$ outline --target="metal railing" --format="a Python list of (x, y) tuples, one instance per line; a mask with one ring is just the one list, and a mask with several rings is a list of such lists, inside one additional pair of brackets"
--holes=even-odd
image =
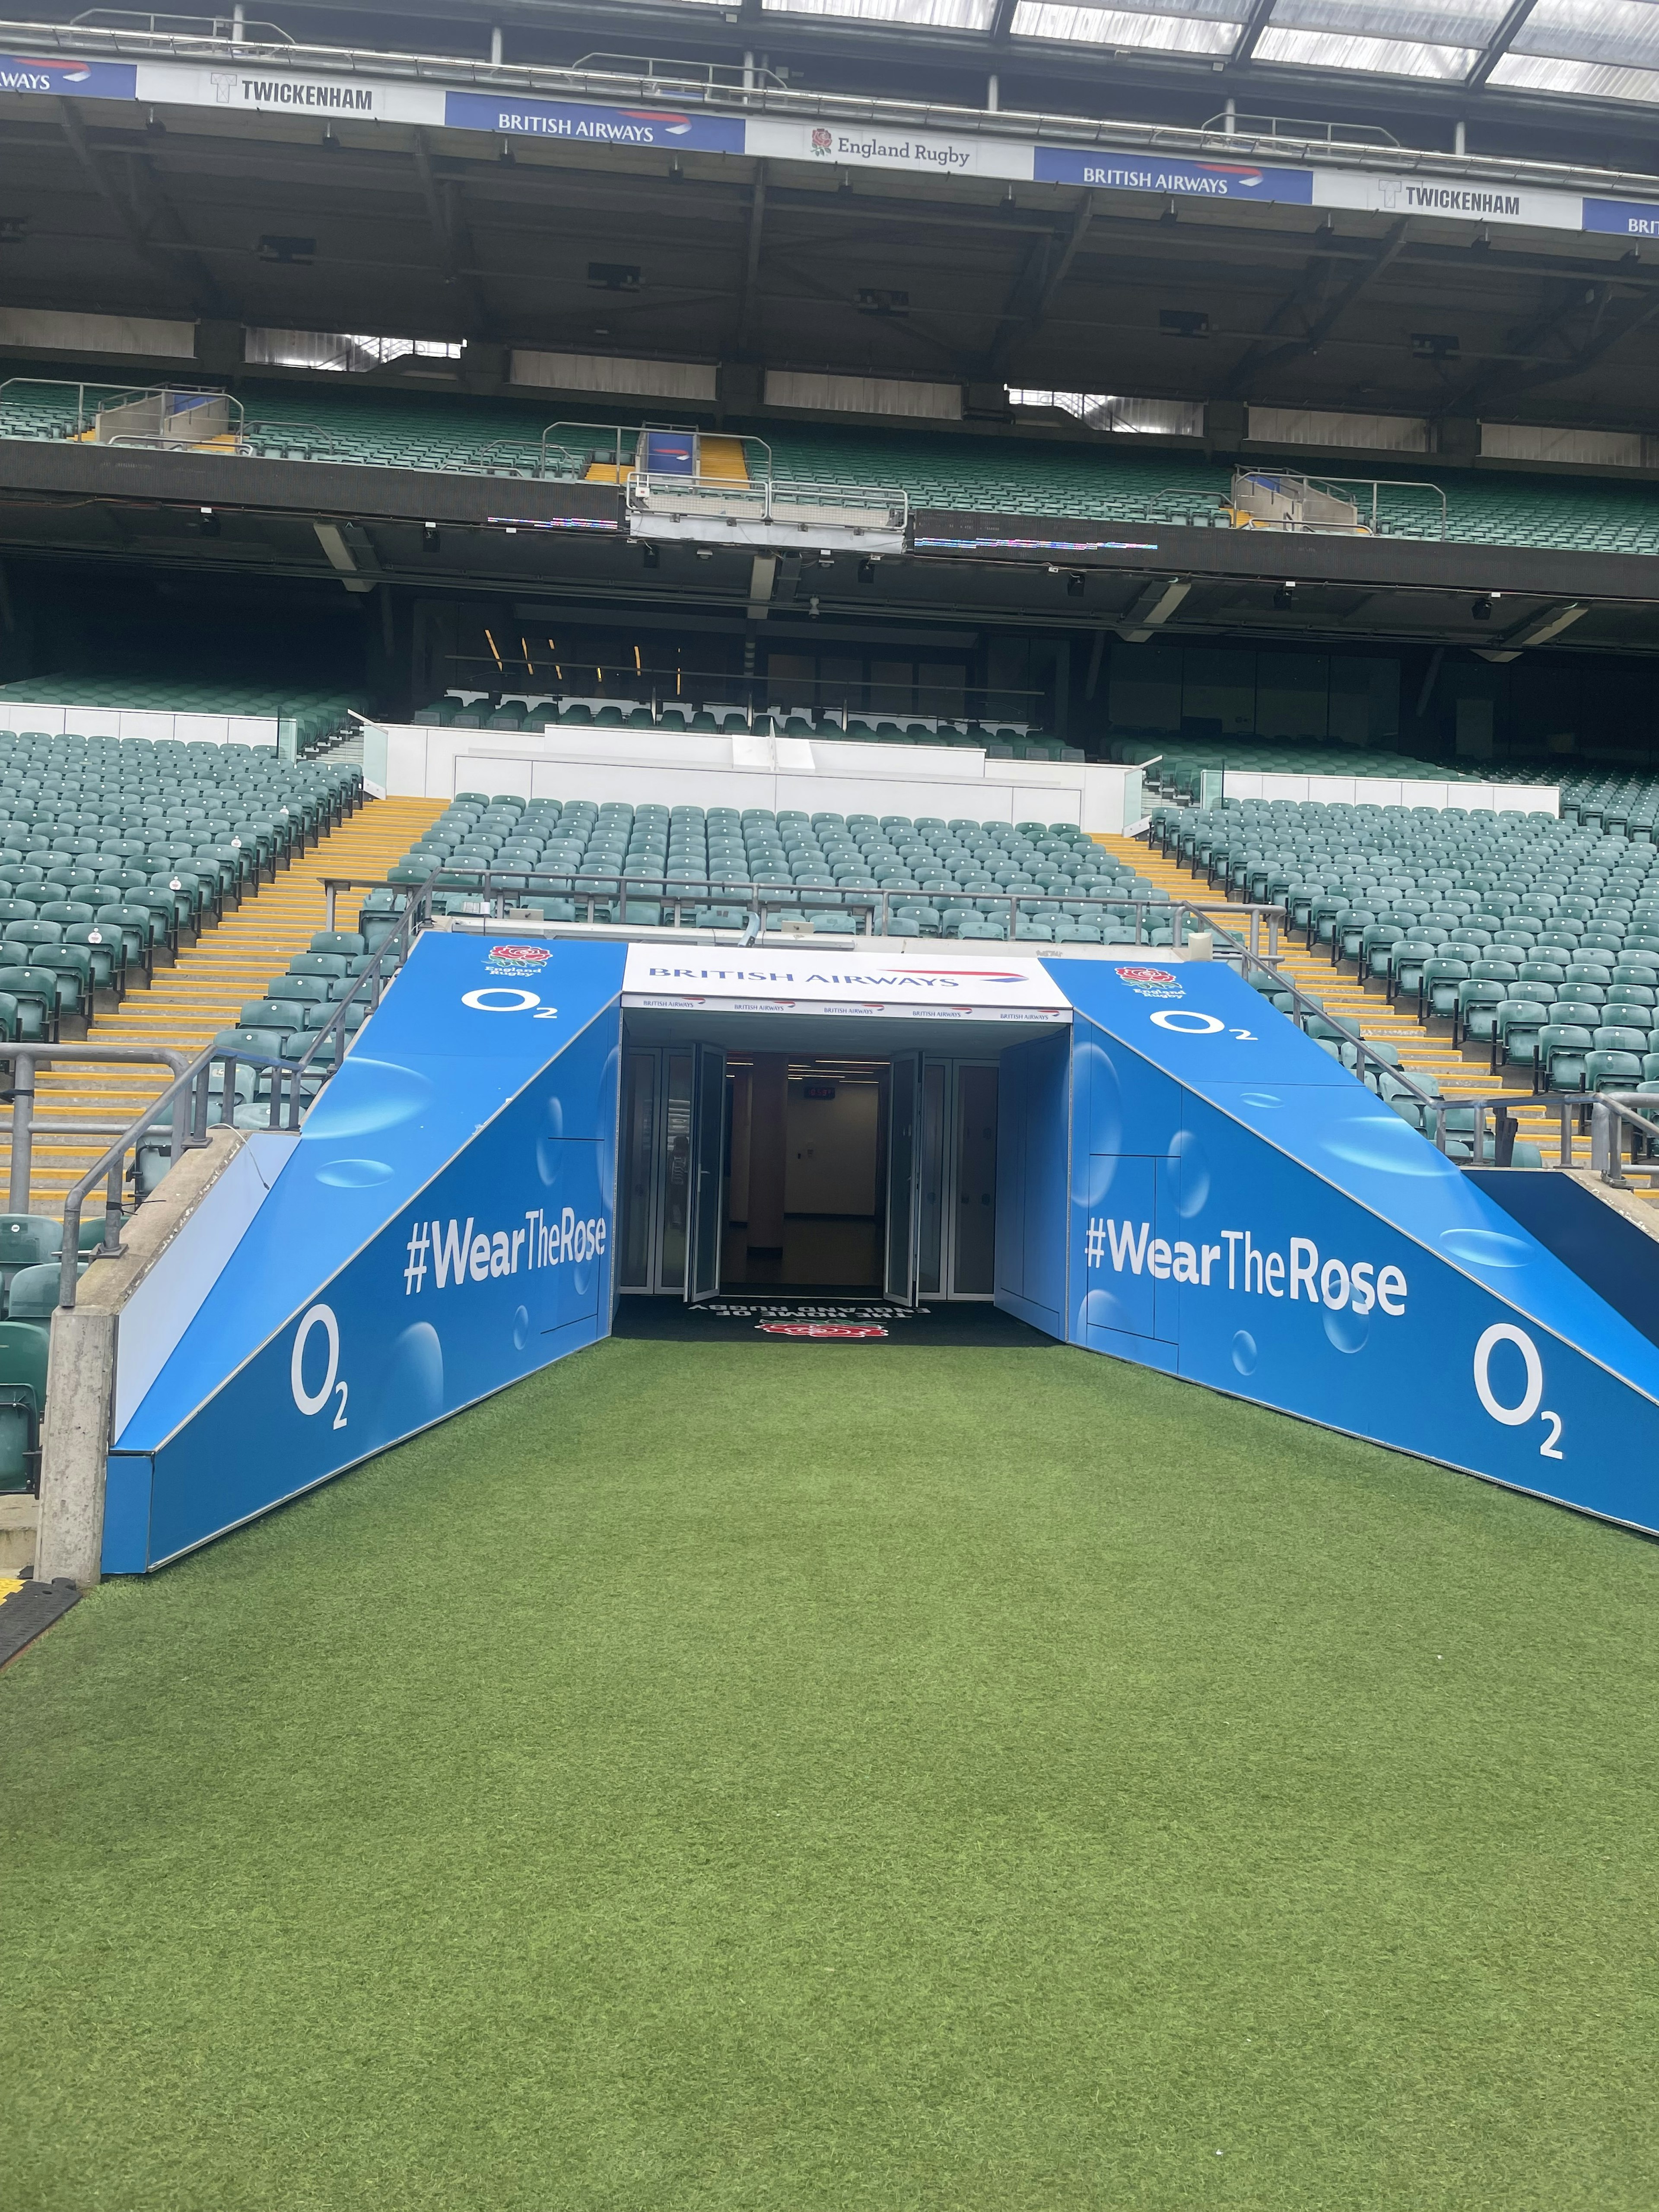
[(881, 522), (851, 526), (902, 532), (908, 527), (909, 507), (908, 491), (861, 486), (780, 487), (769, 475), (744, 481), (722, 477), (647, 471), (636, 467), (627, 475), (626, 495), (630, 512), (673, 514), (677, 506), (693, 514), (728, 520), (793, 524), (806, 532), (820, 523), (833, 528), (842, 517), (881, 515)]
[[(1329, 521), (1294, 521), (1285, 519), (1266, 520), (1246, 526), (1288, 534), (1337, 534), (1358, 526), (1374, 535), (1389, 534), (1381, 520), (1381, 494), (1386, 491), (1425, 491), (1438, 500), (1440, 507), (1439, 540), (1444, 541), (1448, 529), (1448, 505), (1445, 491), (1440, 485), (1425, 480), (1362, 478), (1312, 474), (1301, 469), (1276, 469), (1255, 464), (1235, 470), (1232, 502), (1237, 509), (1239, 485), (1252, 480), (1300, 487), (1333, 499), (1342, 499), (1356, 509), (1355, 526)], [(1369, 522), (1358, 520), (1362, 501), (1346, 499), (1347, 491), (1356, 489), (1370, 493)]]
[(197, 35), (214, 40), (239, 43), (256, 33), (269, 34), (261, 43), (296, 44), (290, 33), (272, 21), (245, 20), (239, 9), (234, 15), (204, 16), (173, 11), (147, 11), (94, 8), (70, 19), (70, 27), (118, 30), (129, 27), (153, 35)]
[(1382, 126), (1321, 121), (1297, 118), (1240, 113), (1231, 105), (1199, 127), (1205, 134), (1283, 141), (1304, 146), (1318, 145), (1332, 149), (1346, 145), (1398, 148), (1400, 141)]
[(787, 90), (787, 78), (766, 65), (755, 63), (726, 64), (611, 52), (587, 53), (569, 65), (573, 72), (593, 71), (597, 73), (638, 77), (647, 91), (659, 85), (678, 90), (695, 86), (714, 90), (741, 91), (766, 88)]
[[(189, 1064), (189, 1054), (173, 1048), (69, 1042), (41, 1042), (0, 1043), (0, 1062), (10, 1066), (9, 1088), (0, 1091), (0, 1104), (10, 1103), (9, 1126), (0, 1122), (0, 1142), (9, 1142), (8, 1212), (25, 1215), (30, 1211), (34, 1141), (37, 1137), (113, 1133), (127, 1129), (131, 1121), (106, 1117), (36, 1117), (37, 1074), (57, 1063), (166, 1066), (177, 1078)], [(183, 1121), (177, 1125), (182, 1139)]]
[[(738, 928), (744, 924), (697, 923), (696, 911), (714, 908), (758, 917), (763, 930), (786, 919), (809, 918), (800, 902), (816, 901), (811, 915), (847, 914), (866, 924), (853, 934), (888, 937), (890, 921), (902, 919), (904, 908), (966, 899), (985, 919), (997, 919), (1006, 908), (1006, 939), (1015, 940), (1020, 921), (1049, 921), (1063, 913), (1073, 920), (1102, 920), (1109, 913), (1133, 912), (1134, 936), (1109, 942), (1184, 950), (1188, 919), (1224, 915), (1231, 923), (1249, 918), (1251, 957), (1261, 957), (1264, 930), (1270, 957), (1276, 960), (1281, 906), (1248, 907), (1232, 902), (1080, 896), (1019, 886), (1001, 893), (977, 890), (933, 895), (914, 888), (870, 889), (824, 884), (761, 884), (732, 875), (686, 879), (656, 873), (580, 870), (550, 872), (463, 867), (440, 871), (421, 885), (387, 884), (384, 878), (324, 877), (327, 928), (333, 928), (338, 893), (372, 887), (464, 902), (450, 911), (501, 920), (524, 910), (523, 902), (568, 904), (574, 911), (553, 921), (594, 926)], [(1167, 941), (1151, 938), (1147, 928), (1155, 917), (1170, 917), (1173, 933)], [(673, 918), (654, 923), (629, 908), (643, 906)], [(1030, 938), (1021, 942), (1048, 944), (1066, 941)]]
[[(1659, 1094), (1623, 1091), (1579, 1094), (1576, 1102), (1581, 1121), (1589, 1118), (1592, 1170), (1610, 1188), (1632, 1188), (1633, 1185), (1626, 1166), (1644, 1179), (1650, 1190), (1659, 1184)], [(1573, 1103), (1573, 1094), (1559, 1094), (1547, 1102), (1562, 1105), (1562, 1139), (1564, 1157), (1568, 1146), (1566, 1109)], [(1631, 1150), (1628, 1163), (1624, 1157), (1626, 1139)]]
[[(97, 381), (15, 376), (0, 380), (0, 424), (3, 421), (9, 394), (21, 387), (76, 394), (76, 412), (73, 429), (64, 428), (60, 421), (41, 428), (40, 434), (69, 439), (81, 435), (94, 423), (98, 408), (104, 399), (137, 397), (148, 387), (129, 387)], [(88, 411), (88, 396), (90, 392), (103, 396)]]
[[(980, 914), (992, 902), (1010, 910), (1003, 942), (1016, 942), (1064, 957), (1070, 940), (1018, 937), (1020, 921), (1048, 919), (1042, 908), (1068, 913), (1076, 920), (1133, 913), (1133, 937), (1102, 940), (1156, 952), (1186, 951), (1192, 921), (1202, 922), (1212, 936), (1212, 957), (1272, 978), (1275, 994), (1291, 998), (1291, 1018), (1309, 1035), (1310, 1022), (1344, 1054), (1352, 1049), (1351, 1072), (1385, 1102), (1405, 1098), (1416, 1109), (1421, 1131), (1448, 1156), (1461, 1151), (1466, 1120), (1471, 1122), (1475, 1160), (1486, 1153), (1486, 1111), (1495, 1115), (1495, 1164), (1507, 1165), (1516, 1132), (1505, 1103), (1484, 1097), (1446, 1097), (1426, 1087), (1351, 1024), (1334, 1016), (1279, 969), (1279, 932), (1286, 919), (1282, 906), (1215, 901), (1067, 896), (1056, 901), (1022, 887), (1006, 893), (963, 892)], [(678, 929), (697, 925), (697, 909), (723, 909), (732, 915), (732, 932), (752, 921), (757, 937), (789, 935), (785, 919), (811, 927), (801, 901), (815, 895), (836, 901), (815, 911), (851, 915), (858, 939), (891, 938), (890, 925), (908, 907), (934, 902), (927, 892), (908, 889), (869, 890), (836, 886), (769, 886), (727, 878), (686, 883), (662, 877), (583, 872), (533, 880), (571, 888), (530, 888), (532, 878), (520, 871), (456, 870), (468, 883), (428, 878), (424, 892), (459, 902), (453, 918), (509, 921), (511, 897), (567, 903), (574, 909), (566, 925)], [(366, 886), (367, 878), (326, 878), (330, 915), (337, 892)], [(1170, 936), (1152, 938), (1147, 929), (1155, 918), (1168, 918)], [(810, 933), (826, 946), (844, 933)], [(1248, 920), (1248, 941), (1234, 926)]]
[[(222, 1069), (219, 1088), (221, 1124), (234, 1124), (237, 1109), (237, 1069), (245, 1065), (254, 1070), (255, 1102), (262, 1070), (267, 1082), (267, 1127), (297, 1130), (308, 1088), (313, 1097), (347, 1054), (355, 1030), (349, 1020), (354, 1007), (372, 1015), (421, 927), (430, 918), (430, 893), (409, 897), (394, 930), (370, 957), (368, 965), (316, 1032), (303, 1032), (309, 1040), (301, 1055), (293, 1060), (216, 1042), (176, 1069), (173, 1082), (81, 1177), (65, 1199), (59, 1304), (74, 1308), (80, 1219), (88, 1196), (101, 1182), (106, 1187), (106, 1234), (100, 1256), (118, 1256), (126, 1160), (165, 1120), (170, 1126), (170, 1160), (175, 1164), (185, 1151), (205, 1146), (211, 1121), (214, 1066)], [(184, 1055), (156, 1052), (143, 1056), (180, 1061)], [(57, 1057), (63, 1047), (38, 1056)]]

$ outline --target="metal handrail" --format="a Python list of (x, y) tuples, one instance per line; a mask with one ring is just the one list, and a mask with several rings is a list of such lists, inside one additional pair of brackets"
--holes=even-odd
[[(1629, 1188), (1632, 1182), (1624, 1171), (1623, 1139), (1627, 1130), (1632, 1139), (1631, 1166), (1647, 1176), (1650, 1185), (1659, 1179), (1659, 1162), (1653, 1158), (1659, 1132), (1652, 1117), (1659, 1109), (1659, 1094), (1627, 1091), (1607, 1091), (1577, 1095), (1578, 1111), (1589, 1108), (1592, 1169), (1609, 1188)], [(1566, 1115), (1562, 1115), (1564, 1152), (1566, 1145)], [(1649, 1157), (1646, 1163), (1637, 1157), (1637, 1146)], [(1571, 1101), (1573, 1094), (1557, 1094), (1564, 1101)]]
[[(373, 1008), (378, 1007), (390, 971), (388, 955), (399, 964), (413, 936), (429, 917), (432, 895), (428, 886), (407, 901), (397, 929), (382, 945), (297, 1061), (213, 1043), (186, 1062), (183, 1054), (129, 1049), (134, 1057), (161, 1057), (179, 1065), (173, 1083), (133, 1121), (68, 1194), (64, 1212), (65, 1245), (70, 1255), (60, 1275), (60, 1304), (72, 1309), (76, 1302), (75, 1259), (82, 1206), (98, 1182), (106, 1179), (106, 1237), (100, 1256), (118, 1256), (122, 1172), (125, 1158), (168, 1111), (172, 1117), (171, 1155), (175, 1163), (185, 1150), (206, 1145), (212, 1089), (211, 1071), (215, 1063), (222, 1064), (222, 1121), (233, 1119), (235, 1068), (240, 1064), (271, 1071), (270, 1127), (282, 1127), (283, 1089), (288, 1091), (288, 1127), (297, 1129), (306, 1081), (313, 1078), (320, 1087), (346, 1055), (353, 1034), (343, 1030), (349, 1011), (367, 990)], [(317, 1055), (330, 1040), (335, 1047), (329, 1062), (317, 1068)]]
[(1346, 146), (1380, 146), (1398, 149), (1401, 142), (1380, 125), (1340, 124), (1289, 117), (1241, 113), (1230, 107), (1199, 126), (1203, 134), (1267, 139), (1304, 145), (1320, 144), (1333, 149)]
[(0, 1061), (9, 1063), (12, 1070), (9, 1090), (0, 1093), (0, 1102), (12, 1104), (7, 1210), (15, 1214), (27, 1214), (30, 1209), (33, 1139), (37, 1132), (55, 1134), (100, 1133), (106, 1129), (124, 1129), (129, 1125), (103, 1121), (36, 1121), (33, 1110), (36, 1096), (35, 1077), (40, 1069), (60, 1060), (99, 1064), (162, 1064), (179, 1074), (188, 1064), (188, 1055), (173, 1048), (82, 1042), (38, 1042), (0, 1043)]
[(239, 15), (200, 16), (176, 11), (143, 11), (129, 9), (93, 8), (70, 19), (71, 28), (88, 27), (118, 31), (125, 25), (133, 25), (154, 36), (182, 35), (157, 29), (161, 25), (205, 25), (210, 27), (204, 35), (213, 40), (241, 43), (252, 33), (270, 33), (270, 41), (295, 46), (292, 34), (269, 21), (246, 21)]
[[(882, 936), (899, 902), (931, 902), (927, 892), (902, 887), (872, 890), (827, 883), (794, 882), (787, 890), (732, 874), (691, 878), (576, 868), (554, 870), (464, 866), (438, 871), (419, 885), (388, 883), (384, 877), (325, 876), (326, 927), (332, 928), (337, 893), (354, 889), (388, 889), (412, 896), (416, 892), (507, 904), (508, 898), (566, 899), (586, 908), (590, 925), (595, 907), (638, 901), (674, 908), (675, 926), (680, 926), (684, 907), (741, 904), (762, 915), (793, 906), (802, 896), (836, 896), (842, 909), (879, 918), (882, 927), (866, 933)], [(1170, 949), (1184, 949), (1186, 918), (1218, 915), (1250, 919), (1250, 952), (1259, 957), (1264, 923), (1272, 958), (1276, 958), (1282, 905), (1252, 906), (1222, 901), (1116, 898), (1020, 886), (1006, 892), (964, 892), (975, 904), (994, 899), (1009, 905), (1011, 939), (1023, 906), (1082, 907), (1097, 911), (1134, 909), (1136, 945), (1148, 944), (1145, 924), (1153, 915), (1173, 915), (1175, 933)]]
[(80, 435), (89, 426), (85, 399), (88, 392), (102, 392), (114, 398), (138, 396), (151, 387), (129, 387), (88, 380), (51, 379), (15, 375), (0, 381), (0, 406), (3, 406), (6, 394), (15, 386), (31, 386), (58, 392), (72, 391), (77, 395), (75, 429), (60, 433), (65, 438)]
[[(1222, 902), (1049, 896), (1019, 888), (1006, 893), (971, 893), (976, 905), (994, 897), (1010, 905), (1009, 942), (1013, 942), (1022, 902), (1134, 911), (1134, 945), (1145, 945), (1146, 921), (1153, 914), (1172, 917), (1171, 951), (1185, 950), (1188, 917), (1249, 918), (1249, 944), (1224, 926), (1218, 934), (1215, 956), (1273, 976), (1276, 988), (1291, 994), (1298, 1028), (1316, 1017), (1355, 1049), (1353, 1073), (1364, 1084), (1368, 1062), (1377, 1077), (1377, 1096), (1384, 1078), (1423, 1111), (1425, 1133), (1443, 1153), (1449, 1150), (1449, 1114), (1474, 1107), (1477, 1115), (1477, 1158), (1485, 1149), (1480, 1109), (1492, 1100), (1449, 1098), (1425, 1089), (1408, 1071), (1389, 1061), (1355, 1026), (1339, 1019), (1283, 974), (1278, 964), (1279, 929), (1286, 918), (1282, 906)], [(683, 906), (744, 903), (765, 932), (768, 915), (810, 894), (836, 895), (841, 911), (869, 916), (869, 937), (884, 936), (896, 903), (928, 896), (915, 890), (867, 890), (797, 883), (786, 890), (736, 878), (685, 879), (574, 870), (554, 872), (543, 896), (586, 905), (589, 927), (599, 905), (620, 907), (624, 926), (630, 896), (652, 905), (673, 908), (675, 927), (680, 926)], [(528, 878), (537, 871), (455, 870), (476, 881), (472, 885), (441, 883), (441, 871), (421, 887), (433, 898), (441, 894), (473, 899), (492, 909), (509, 896), (526, 896), (524, 884), (496, 885), (497, 874)], [(325, 878), (330, 914), (338, 890), (364, 887), (366, 878)], [(1054, 951), (1063, 957), (1065, 940), (1058, 940)], [(1261, 946), (1264, 922), (1268, 950)]]
[[(781, 487), (771, 475), (744, 481), (722, 477), (647, 471), (635, 466), (627, 476), (625, 489), (629, 507), (654, 504), (672, 507), (676, 496), (692, 499), (702, 506), (718, 501), (734, 507), (758, 507), (761, 520), (797, 520), (787, 512), (793, 506), (863, 510), (884, 509), (891, 528), (902, 529), (908, 525), (909, 508), (908, 492), (902, 489), (839, 485), (810, 489), (793, 484)], [(777, 511), (781, 502), (786, 513), (780, 518)]]
[(605, 74), (637, 76), (647, 88), (661, 85), (677, 89), (695, 85), (737, 92), (764, 87), (787, 90), (787, 79), (766, 65), (754, 63), (728, 64), (690, 61), (683, 58), (664, 58), (599, 52), (584, 55), (569, 65), (573, 72), (590, 70)]
[[(1276, 468), (1254, 464), (1239, 465), (1234, 471), (1232, 501), (1237, 505), (1237, 488), (1240, 479), (1291, 479), (1313, 490), (1329, 493), (1328, 487), (1359, 487), (1370, 489), (1371, 500), (1369, 529), (1372, 535), (1382, 535), (1379, 522), (1379, 495), (1381, 489), (1421, 489), (1435, 495), (1441, 503), (1440, 541), (1446, 539), (1449, 514), (1444, 488), (1426, 480), (1363, 478), (1313, 473), (1303, 468)], [(1342, 525), (1282, 521), (1259, 526), (1291, 534), (1334, 534), (1346, 526)]]

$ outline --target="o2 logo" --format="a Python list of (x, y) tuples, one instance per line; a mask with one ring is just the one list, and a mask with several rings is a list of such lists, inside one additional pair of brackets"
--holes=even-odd
[[(337, 1406), (331, 1427), (337, 1431), (347, 1428), (348, 1383), (338, 1377), (340, 1344), (337, 1320), (330, 1305), (320, 1304), (313, 1305), (301, 1317), (295, 1334), (290, 1361), (291, 1395), (299, 1411), (308, 1418), (317, 1416), (337, 1396)], [(326, 1341), (326, 1366), (320, 1386), (314, 1391), (307, 1389), (304, 1372), (307, 1345), (313, 1333), (320, 1329)]]
[(1152, 1024), (1180, 1036), (1197, 1037), (1226, 1034), (1239, 1041), (1256, 1042), (1255, 1034), (1244, 1028), (1231, 1028), (1216, 1017), (1191, 1009), (1164, 1009), (1152, 1014), (1150, 1019)]
[[(1493, 1420), (1507, 1427), (1522, 1427), (1536, 1418), (1548, 1425), (1539, 1455), (1559, 1461), (1565, 1456), (1559, 1445), (1564, 1427), (1559, 1415), (1541, 1407), (1544, 1382), (1542, 1361), (1536, 1345), (1528, 1333), (1510, 1322), (1498, 1322), (1486, 1328), (1478, 1340), (1474, 1353), (1473, 1375), (1475, 1390), (1484, 1410)], [(1519, 1352), (1524, 1366), (1524, 1390), (1515, 1405), (1504, 1405), (1493, 1389), (1490, 1371), (1492, 1355), (1499, 1344), (1510, 1344)]]
[(501, 986), (476, 988), (463, 994), (462, 1004), (471, 1009), (491, 1014), (511, 1014), (532, 1012), (535, 1019), (553, 1019), (557, 1018), (557, 1006), (544, 1006), (538, 994), (526, 989)]

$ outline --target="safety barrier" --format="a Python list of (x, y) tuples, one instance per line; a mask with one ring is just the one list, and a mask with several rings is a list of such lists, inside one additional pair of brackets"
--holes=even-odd
[[(76, 1256), (82, 1212), (88, 1197), (101, 1182), (106, 1185), (106, 1237), (100, 1255), (118, 1257), (127, 1158), (165, 1119), (171, 1127), (170, 1159), (206, 1144), (214, 1091), (213, 1070), (220, 1068), (221, 1121), (234, 1118), (237, 1067), (246, 1065), (267, 1082), (268, 1127), (298, 1130), (303, 1102), (321, 1088), (349, 1050), (355, 1031), (349, 1020), (354, 1008), (376, 1009), (388, 981), (429, 915), (430, 899), (412, 897), (386, 940), (296, 1060), (214, 1044), (176, 1069), (174, 1079), (70, 1189), (63, 1208), (65, 1250), (60, 1279), (59, 1305), (72, 1310), (76, 1303)], [(134, 1055), (183, 1061), (183, 1054), (141, 1054), (133, 1048)], [(51, 1058), (64, 1048), (38, 1056)]]
[[(857, 934), (887, 936), (892, 921), (904, 920), (903, 908), (933, 902), (915, 889), (853, 890), (830, 883), (769, 886), (728, 875), (695, 879), (581, 870), (553, 873), (468, 867), (440, 872), (418, 887), (387, 883), (384, 878), (324, 877), (328, 928), (333, 928), (337, 892), (365, 888), (413, 891), (478, 903), (465, 909), (507, 919), (513, 900), (569, 903), (575, 910), (566, 921), (653, 926), (627, 908), (645, 904), (673, 914), (665, 927), (720, 927), (695, 921), (697, 908), (742, 908), (764, 934), (769, 918), (799, 917), (801, 899), (817, 902), (814, 912), (848, 914), (866, 925)], [(1066, 917), (1097, 921), (1133, 910), (1133, 937), (1104, 941), (1185, 948), (1187, 918), (1225, 915), (1232, 923), (1249, 917), (1249, 950), (1260, 957), (1265, 934), (1268, 957), (1276, 959), (1284, 908), (1223, 902), (1044, 894), (1021, 888), (1005, 893), (966, 893), (977, 912), (1007, 910), (1007, 941), (1014, 942), (1019, 921)], [(1172, 917), (1173, 937), (1162, 941), (1149, 935), (1150, 924), (1158, 917)], [(1050, 945), (1058, 957), (1066, 940), (1026, 939), (1028, 945)]]

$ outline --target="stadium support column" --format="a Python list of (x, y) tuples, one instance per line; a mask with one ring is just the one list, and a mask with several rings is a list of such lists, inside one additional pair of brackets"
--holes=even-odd
[(755, 335), (759, 297), (759, 279), (765, 221), (767, 183), (766, 164), (758, 162), (750, 193), (744, 268), (738, 304), (734, 351), (740, 359), (749, 352)]
[(84, 1589), (100, 1581), (103, 1548), (106, 1470), (109, 1450), (115, 1379), (118, 1316), (100, 1309), (90, 1295), (73, 1310), (58, 1310), (51, 1324), (50, 1408), (44, 1434), (40, 1528), (35, 1567), (41, 1581), (68, 1579)]

